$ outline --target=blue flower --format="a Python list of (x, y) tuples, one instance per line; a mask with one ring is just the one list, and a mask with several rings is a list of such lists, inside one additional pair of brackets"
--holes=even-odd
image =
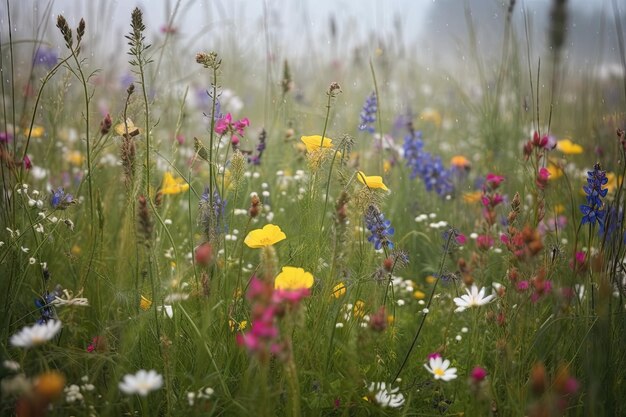
[(41, 46), (35, 51), (34, 62), (34, 66), (41, 66), (47, 69), (50, 69), (56, 65), (58, 60), (58, 55), (55, 49)]
[(376, 120), (377, 104), (377, 98), (375, 92), (372, 92), (367, 98), (361, 111), (360, 116), (360, 123), (358, 129), (361, 131), (366, 131), (370, 133), (374, 133), (375, 131), (374, 124)]
[(228, 228), (225, 222), (225, 213), (227, 201), (222, 199), (217, 189), (214, 190), (213, 195), (212, 208), (211, 206), (208, 187), (206, 187), (204, 192), (201, 197), (199, 204), (199, 209), (200, 222), (203, 226), (207, 234), (218, 234), (225, 233), (228, 229)]
[(368, 241), (374, 244), (374, 248), (378, 250), (384, 247), (388, 249), (393, 249), (394, 245), (388, 238), (393, 235), (395, 231), (393, 227), (391, 227), (391, 222), (385, 219), (383, 214), (374, 206), (370, 204), (365, 214), (365, 224), (370, 233)]
[(608, 189), (602, 187), (607, 184), (608, 180), (606, 176), (606, 171), (601, 170), (600, 164), (595, 163), (593, 171), (588, 171), (587, 184), (582, 187), (586, 195), (587, 205), (580, 205), (580, 209), (583, 216), (581, 223), (583, 225), (587, 223), (593, 226), (596, 222), (599, 224), (601, 234), (604, 229), (605, 212), (602, 198), (607, 197)]
[(440, 156), (434, 156), (423, 150), (424, 145), (421, 131), (415, 132), (409, 123), (409, 134), (405, 136), (403, 145), (404, 157), (407, 161), (407, 165), (411, 168), (410, 178), (413, 179), (419, 176), (423, 181), (427, 191), (434, 191), (442, 197), (450, 195), (454, 192), (454, 173), (453, 169), (448, 169), (444, 167)]
[(59, 187), (56, 191), (54, 191), (50, 199), (51, 206), (55, 209), (64, 210), (71, 205), (76, 203), (75, 202), (72, 195), (68, 193), (66, 194), (63, 188)]

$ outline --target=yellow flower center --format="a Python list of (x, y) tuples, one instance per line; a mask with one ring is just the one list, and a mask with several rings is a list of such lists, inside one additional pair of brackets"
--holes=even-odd
[(433, 373), (438, 376), (443, 376), (444, 374), (444, 370), (440, 368), (437, 368), (433, 370)]

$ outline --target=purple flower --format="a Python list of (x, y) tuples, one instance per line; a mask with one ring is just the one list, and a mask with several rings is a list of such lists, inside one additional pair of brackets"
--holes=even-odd
[(393, 249), (394, 245), (388, 237), (393, 235), (395, 231), (393, 227), (391, 227), (391, 222), (385, 219), (383, 214), (374, 206), (370, 205), (367, 210), (365, 216), (365, 220), (366, 226), (370, 233), (368, 241), (374, 244), (375, 249), (378, 250), (384, 247), (388, 249)]
[(360, 123), (358, 129), (361, 131), (366, 131), (370, 133), (374, 133), (375, 131), (374, 124), (376, 120), (377, 104), (377, 97), (374, 91), (367, 98), (361, 111), (360, 116)]
[(47, 69), (50, 69), (56, 65), (58, 60), (58, 55), (56, 50), (44, 46), (40, 46), (35, 52), (34, 61), (34, 66), (41, 66)]

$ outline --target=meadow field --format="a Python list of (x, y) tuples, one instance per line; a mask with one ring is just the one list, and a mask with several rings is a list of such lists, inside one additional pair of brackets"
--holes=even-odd
[(106, 2), (97, 2), (84, 19), (70, 19), (41, 3), (36, 13), (9, 0), (2, 5), (0, 155), (2, 190), (0, 198), (0, 414), (8, 416), (499, 416), (626, 416), (626, 187), (626, 60), (623, 21), (626, 5), (618, 0), (605, 1), (604, 17), (591, 26), (603, 35), (582, 61), (574, 57), (570, 3), (556, 0), (540, 11), (516, 0), (493, 2), (500, 35), (484, 43), (490, 25), (472, 11), (477, 1), (444, 2), (458, 9), (465, 28), (448, 54), (427, 42), (407, 43), (402, 25), (369, 27), (357, 34), (337, 10), (322, 35), (314, 33), (298, 48), (271, 23), (268, 8), (253, 40), (226, 23), (199, 36), (179, 17), (187, 2), (176, 1), (165, 22), (148, 21), (140, 6), (117, 21), (123, 32), (101, 24)]

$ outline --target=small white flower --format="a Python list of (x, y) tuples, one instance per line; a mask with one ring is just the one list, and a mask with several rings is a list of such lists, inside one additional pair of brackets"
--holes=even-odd
[(16, 347), (30, 348), (31, 347), (41, 345), (55, 337), (60, 330), (62, 326), (61, 322), (57, 320), (51, 320), (43, 324), (37, 324), (25, 327), (17, 333), (11, 336), (10, 340), (10, 344)]
[(435, 379), (440, 379), (444, 381), (449, 381), (457, 378), (456, 371), (457, 373), (457, 368), (450, 368), (450, 361), (446, 359), (445, 361), (441, 356), (439, 356), (429, 358), (429, 365), (424, 364), (424, 366), (429, 372), (433, 374)]
[(21, 368), (19, 363), (15, 361), (11, 360), (4, 360), (3, 363), (3, 367), (8, 370), (15, 372), (19, 371), (20, 369)]
[(147, 371), (142, 369), (135, 374), (128, 374), (124, 376), (123, 381), (119, 383), (119, 387), (122, 392), (128, 395), (137, 394), (143, 396), (147, 396), (149, 392), (157, 390), (161, 388), (163, 384), (163, 377), (154, 370)]
[(166, 225), (170, 225), (172, 224), (172, 220), (170, 219), (164, 219), (163, 223)]
[(374, 399), (376, 403), (382, 407), (399, 408), (404, 404), (405, 400), (403, 394), (399, 392), (399, 388), (397, 387), (395, 388), (387, 387), (385, 382), (381, 382), (377, 383), (371, 383), (369, 387), (369, 391), (374, 395)]
[(484, 287), (479, 290), (476, 285), (472, 285), (470, 289), (466, 289), (466, 294), (459, 297), (454, 298), (454, 301), (457, 306), (456, 312), (461, 312), (468, 308), (474, 307), (478, 307), (486, 304), (492, 301), (496, 297), (493, 294), (485, 297), (485, 289)]
[(422, 313), (426, 315), (427, 314), (429, 313), (429, 309), (428, 308), (424, 308), (422, 311)]
[(172, 293), (167, 295), (164, 299), (164, 303), (166, 303), (170, 304), (176, 302), (184, 301), (188, 299), (190, 294), (186, 293)]
[(34, 265), (36, 263), (36, 259), (34, 257), (30, 257), (32, 258), (29, 258), (29, 263), (30, 265)]
[(28, 253), (30, 249), (22, 246), (20, 248), (22, 252), (27, 253)]

